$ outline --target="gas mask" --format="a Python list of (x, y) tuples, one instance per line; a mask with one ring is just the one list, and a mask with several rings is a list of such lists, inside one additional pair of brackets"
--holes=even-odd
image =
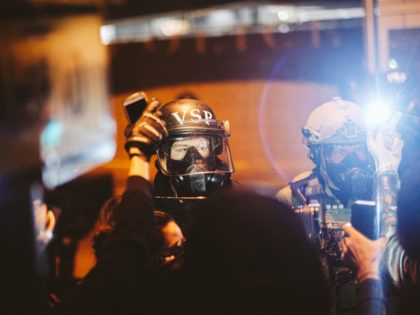
[(349, 200), (366, 199), (370, 199), (372, 195), (373, 175), (374, 170), (372, 157), (365, 150), (365, 152), (355, 150), (354, 152), (350, 151), (343, 154), (338, 159), (334, 152), (329, 152), (323, 160), (323, 165), (325, 169), (327, 177), (327, 183), (340, 201), (345, 205)]
[(183, 174), (186, 175), (174, 178), (174, 184), (176, 184), (178, 191), (185, 193), (189, 192), (189, 194), (196, 195), (203, 195), (207, 191), (206, 186), (206, 173), (210, 170), (214, 169), (214, 164), (209, 157), (205, 158), (198, 151), (196, 147), (192, 146), (187, 149), (187, 150), (182, 160), (176, 160), (170, 159), (168, 162), (168, 167), (170, 167), (174, 173)]
[(173, 183), (176, 187), (178, 192), (182, 194), (197, 195), (195, 196), (205, 195), (209, 189), (209, 184), (216, 178), (220, 178), (216, 174), (208, 172), (215, 170), (216, 166), (216, 161), (212, 154), (203, 153), (207, 157), (203, 157), (198, 148), (192, 146), (187, 149), (184, 157), (179, 161), (171, 159), (168, 161), (168, 165), (174, 173), (185, 174), (182, 176), (173, 177)]
[(195, 146), (191, 146), (187, 148), (185, 155), (181, 160), (177, 160), (170, 158), (168, 161), (168, 167), (172, 170), (174, 174), (180, 174), (191, 175), (199, 173), (205, 173), (215, 169), (215, 159), (210, 157), (211, 154), (207, 152), (206, 157), (203, 157)]
[(161, 168), (169, 177), (168, 179), (171, 187), (175, 191), (177, 196), (189, 197), (206, 196), (216, 187), (221, 187), (229, 178), (233, 169), (230, 159), (227, 143), (225, 138), (219, 136), (201, 135), (198, 134), (186, 136), (176, 137), (168, 139), (158, 152), (158, 156)]

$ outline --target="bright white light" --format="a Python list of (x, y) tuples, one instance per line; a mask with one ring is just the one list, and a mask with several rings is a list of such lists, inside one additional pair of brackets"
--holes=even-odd
[(345, 10), (341, 9), (326, 9), (318, 7), (313, 7), (313, 9), (309, 9), (305, 10), (301, 9), (298, 13), (298, 21), (302, 23), (310, 21), (319, 21), (330, 20), (343, 19), (360, 18), (364, 17), (364, 10), (361, 8), (346, 8)]
[(220, 10), (210, 11), (207, 16), (206, 21), (207, 26), (210, 28), (223, 29), (227, 29), (235, 27), (237, 22), (237, 19), (233, 10), (229, 10), (225, 9), (226, 10)]
[(285, 11), (278, 11), (277, 14), (280, 21), (285, 21), (289, 20), (290, 17), (289, 12), (288, 12), (284, 10)]
[(390, 105), (383, 101), (378, 101), (368, 106), (366, 113), (366, 124), (369, 126), (375, 125), (379, 125), (388, 122), (390, 118), (391, 114), (391, 110)]
[(102, 44), (107, 45), (113, 42), (116, 38), (116, 29), (114, 25), (104, 25), (100, 27), (100, 37)]
[(387, 81), (390, 83), (397, 83), (402, 84), (406, 82), (407, 80), (407, 74), (401, 71), (391, 71), (386, 74)]
[(289, 25), (285, 24), (280, 24), (278, 28), (279, 32), (283, 33), (287, 33), (291, 30), (290, 29)]
[(398, 68), (398, 62), (394, 59), (390, 59), (389, 62), (389, 68), (392, 70), (394, 70)]
[(161, 33), (165, 36), (167, 37), (184, 35), (188, 30), (189, 28), (189, 24), (187, 21), (178, 19), (170, 19), (163, 21), (160, 27)]

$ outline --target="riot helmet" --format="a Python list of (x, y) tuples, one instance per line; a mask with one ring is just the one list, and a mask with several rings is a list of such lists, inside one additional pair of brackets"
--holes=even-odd
[(325, 103), (313, 110), (308, 119), (306, 124), (302, 129), (305, 143), (309, 151), (309, 157), (317, 165), (316, 169), (325, 185), (333, 194), (338, 199), (345, 204), (350, 200), (371, 198), (372, 190), (372, 182), (374, 167), (374, 161), (367, 148), (365, 118), (364, 109), (354, 103), (336, 97), (331, 101)]
[(227, 181), (234, 170), (227, 138), (229, 134), (229, 125), (227, 121), (221, 121), (217, 120), (213, 111), (208, 105), (200, 101), (192, 99), (179, 99), (160, 106), (161, 118), (166, 124), (167, 133), (157, 145), (157, 163), (158, 171), (156, 185), (162, 185), (162, 179), (168, 181), (172, 194), (178, 197), (185, 197), (206, 196), (215, 187), (220, 187)]

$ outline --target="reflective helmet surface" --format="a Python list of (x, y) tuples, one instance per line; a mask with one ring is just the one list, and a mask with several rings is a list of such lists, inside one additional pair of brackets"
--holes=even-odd
[(227, 138), (229, 134), (229, 126), (227, 121), (221, 121), (217, 120), (213, 111), (208, 105), (200, 101), (192, 99), (180, 99), (168, 103), (158, 108), (162, 114), (159, 118), (165, 121), (167, 133), (157, 146), (158, 167), (162, 174), (170, 178), (171, 184), (180, 195), (205, 195), (209, 184), (216, 182), (218, 177), (225, 181), (234, 170)]
[(217, 120), (213, 111), (208, 105), (200, 101), (192, 99), (179, 99), (165, 104), (158, 109), (162, 114), (161, 119), (165, 121), (167, 130), (169, 134), (186, 134), (195, 131), (206, 131), (216, 133), (225, 133), (223, 122)]
[(302, 128), (302, 132), (308, 145), (325, 144), (348, 144), (362, 142), (366, 140), (366, 131), (364, 119), (364, 109), (354, 103), (347, 101), (345, 101), (338, 97), (334, 97), (332, 101), (325, 103), (313, 110), (308, 119), (306, 125)]

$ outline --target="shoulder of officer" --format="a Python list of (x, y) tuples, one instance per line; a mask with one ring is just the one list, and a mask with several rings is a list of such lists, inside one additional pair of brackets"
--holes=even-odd
[(301, 204), (305, 203), (303, 199), (309, 195), (319, 194), (321, 189), (317, 176), (311, 171), (305, 171), (294, 178), (288, 185), (283, 188), (277, 193), (276, 198), (291, 207), (294, 207)]

